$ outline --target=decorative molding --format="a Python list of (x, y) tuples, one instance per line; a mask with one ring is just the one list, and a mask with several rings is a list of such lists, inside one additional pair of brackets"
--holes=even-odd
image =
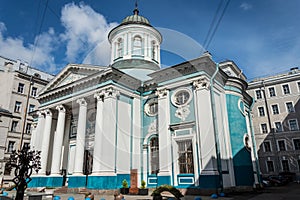
[(79, 98), (81, 99), (77, 99), (76, 103), (77, 103), (81, 106), (87, 106), (87, 103), (85, 99), (83, 98)]
[(204, 77), (202, 78), (201, 78), (197, 80), (193, 81), (193, 85), (195, 89), (195, 90), (199, 90), (204, 89), (209, 90), (210, 86), (210, 82), (209, 82), (208, 78)]
[(120, 93), (117, 89), (116, 91), (113, 87), (109, 87), (111, 88), (106, 89), (104, 93), (104, 98), (116, 98), (120, 96)]
[[(171, 97), (171, 101), (174, 106), (179, 107), (183, 107), (189, 104), (192, 99), (193, 95), (192, 91), (189, 88), (183, 87), (176, 89)], [(186, 95), (183, 94), (185, 93)]]
[(190, 112), (189, 105), (185, 105), (185, 106), (178, 107), (178, 108), (175, 113), (175, 116), (183, 121), (185, 121), (185, 119), (189, 116)]
[(157, 120), (156, 119), (149, 125), (148, 129), (148, 133), (158, 132), (157, 125)]
[(154, 93), (160, 98), (165, 98), (166, 97), (168, 93), (168, 89), (164, 88), (159, 90), (158, 90)]
[(102, 100), (102, 102), (105, 94), (106, 93), (102, 90), (94, 94), (94, 98), (98, 99), (96, 100), (98, 101)]
[(60, 105), (55, 108), (60, 112), (61, 112), (65, 113), (66, 111), (65, 107), (62, 105)]
[(46, 109), (45, 111), (45, 115), (48, 116), (52, 116), (52, 113), (50, 109)]

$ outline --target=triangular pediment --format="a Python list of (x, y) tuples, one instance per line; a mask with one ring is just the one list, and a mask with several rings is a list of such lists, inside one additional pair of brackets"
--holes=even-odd
[(69, 64), (59, 73), (58, 73), (52, 81), (47, 84), (45, 88), (41, 91), (39, 95), (40, 95), (50, 90), (54, 90), (54, 89), (63, 87), (87, 77), (88, 76), (103, 70), (107, 68), (108, 67), (90, 65), (80, 64)]

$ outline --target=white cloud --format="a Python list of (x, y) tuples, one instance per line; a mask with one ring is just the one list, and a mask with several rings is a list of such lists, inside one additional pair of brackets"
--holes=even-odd
[(108, 53), (110, 50), (107, 39), (108, 32), (118, 24), (114, 23), (108, 23), (103, 15), (95, 12), (91, 7), (81, 3), (78, 5), (72, 3), (64, 5), (62, 12), (61, 21), (66, 30), (65, 33), (61, 34), (61, 37), (63, 41), (67, 42), (67, 46), (66, 55), (68, 62), (72, 62), (79, 61), (78, 58), (88, 56), (83, 62), (94, 62), (90, 64), (97, 64), (108, 65), (110, 56)]
[(6, 25), (2, 22), (0, 22), (0, 55), (13, 59), (20, 59), (29, 63), (31, 66), (46, 70), (49, 72), (55, 72), (55, 65), (54, 58), (50, 55), (55, 49), (55, 45), (57, 41), (56, 39), (54, 30), (51, 27), (48, 31), (43, 33), (35, 38), (35, 41), (38, 41), (36, 47), (34, 47), (34, 44), (24, 44), (24, 39), (20, 37), (16, 38), (8, 37), (4, 37), (3, 34), (6, 30)]
[(244, 2), (240, 5), (240, 9), (241, 8), (246, 11), (252, 9), (253, 6), (252, 5), (245, 2)]

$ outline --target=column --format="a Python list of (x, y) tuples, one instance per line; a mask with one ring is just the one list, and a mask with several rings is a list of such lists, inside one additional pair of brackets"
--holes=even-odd
[(87, 107), (87, 103), (84, 98), (80, 98), (82, 99), (78, 99), (77, 102), (79, 105), (78, 123), (77, 128), (76, 145), (75, 156), (74, 171), (73, 175), (83, 175), (83, 171), (84, 153), (85, 141), (86, 125)]
[(95, 134), (94, 145), (93, 164), (93, 175), (96, 175), (100, 173), (101, 167), (101, 153), (102, 137), (101, 137), (103, 134), (103, 99), (104, 93), (102, 92), (98, 92), (100, 93), (96, 93), (94, 96), (97, 100), (96, 122), (95, 127)]
[(116, 157), (116, 130), (117, 108), (116, 103), (117, 105), (117, 96), (119, 95), (117, 91), (112, 88), (110, 88), (105, 91), (104, 96), (103, 113), (105, 113), (103, 116), (103, 134), (101, 134), (101, 140), (100, 151), (101, 155), (100, 170), (101, 173), (107, 175), (115, 175)]
[(39, 111), (37, 112), (38, 116), (38, 122), (35, 133), (34, 133), (35, 135), (33, 140), (32, 141), (31, 145), (33, 149), (37, 150), (41, 150), (42, 140), (43, 133), (45, 122), (45, 113), (43, 111)]
[(55, 108), (58, 110), (58, 117), (56, 131), (54, 136), (53, 147), (52, 162), (51, 171), (51, 175), (60, 175), (60, 168), (61, 160), (62, 146), (64, 135), (65, 123), (65, 119), (66, 111), (64, 107), (65, 106), (60, 105)]
[(170, 114), (169, 107), (170, 109), (169, 100), (169, 93), (167, 89), (162, 89), (155, 92), (158, 96), (158, 123), (159, 145), (159, 157), (160, 167), (158, 177), (159, 175), (158, 184), (158, 185), (163, 184), (171, 184), (172, 159), (171, 148), (171, 137), (169, 129), (170, 119)]
[(51, 130), (52, 120), (52, 113), (48, 108), (45, 112), (46, 117), (45, 118), (45, 123), (43, 135), (41, 139), (42, 139), (41, 154), (41, 168), (39, 172), (39, 174), (45, 175), (46, 173), (47, 164), (48, 156), (49, 147), (50, 139)]
[(36, 144), (35, 140), (36, 142), (37, 130), (37, 123), (35, 123), (31, 125), (31, 131), (32, 129), (31, 133), (31, 137), (30, 142), (31, 149), (35, 149)]

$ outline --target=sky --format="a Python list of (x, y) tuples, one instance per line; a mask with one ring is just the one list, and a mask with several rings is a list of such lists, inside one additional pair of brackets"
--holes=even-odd
[[(138, 0), (138, 7), (141, 15), (147, 18), (153, 26), (162, 33), (163, 39), (161, 46), (161, 60), (163, 68), (199, 57), (206, 51), (210, 52), (214, 61), (219, 62), (226, 60), (233, 60), (249, 79), (280, 73), (300, 65), (300, 0), (174, 0), (170, 1), (162, 0)], [(110, 47), (107, 37), (110, 30), (119, 24), (126, 16), (131, 15), (135, 5), (135, 0), (88, 0), (84, 1), (52, 0), (0, 0), (0, 55), (14, 60), (19, 59), (26, 62), (31, 66), (55, 75), (69, 63), (82, 63), (107, 66), (110, 62)]]

